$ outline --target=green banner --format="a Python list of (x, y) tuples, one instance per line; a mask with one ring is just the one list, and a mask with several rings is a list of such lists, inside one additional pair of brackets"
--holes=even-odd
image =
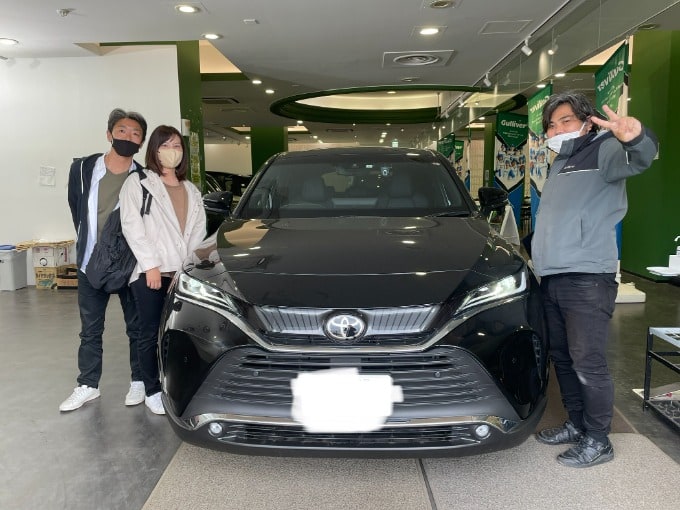
[(437, 151), (444, 155), (447, 159), (450, 157), (454, 150), (455, 135), (452, 132), (443, 138), (437, 141)]
[(460, 161), (464, 154), (464, 141), (462, 140), (454, 140), (454, 155), (455, 153), (454, 161), (456, 162)]
[(527, 116), (505, 112), (500, 112), (497, 116), (497, 127), (496, 125), (497, 136), (506, 147), (511, 148), (517, 148), (526, 143), (527, 137)]
[(532, 96), (527, 102), (528, 114), (528, 125), (531, 132), (535, 134), (539, 134), (543, 132), (542, 125), (542, 113), (543, 107), (552, 93), (552, 83)]
[(619, 102), (623, 94), (623, 89), (628, 71), (628, 44), (624, 43), (619, 48), (595, 74), (595, 80), (596, 108), (603, 114), (602, 107), (605, 105), (609, 106), (613, 111), (620, 113)]

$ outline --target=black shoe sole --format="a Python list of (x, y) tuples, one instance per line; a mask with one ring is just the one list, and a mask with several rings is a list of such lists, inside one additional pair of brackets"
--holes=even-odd
[(557, 457), (557, 461), (562, 465), (567, 467), (580, 468), (585, 468), (594, 466), (608, 462), (614, 459), (614, 454), (613, 452), (610, 454), (601, 456), (591, 462), (586, 464), (580, 463), (574, 463), (569, 459), (564, 459), (559, 456)]

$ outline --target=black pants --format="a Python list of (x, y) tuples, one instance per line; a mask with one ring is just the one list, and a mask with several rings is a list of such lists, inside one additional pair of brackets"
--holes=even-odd
[(161, 288), (157, 290), (148, 289), (145, 274), (142, 273), (139, 279), (133, 282), (130, 286), (136, 302), (139, 315), (141, 334), (137, 346), (139, 363), (141, 368), (142, 380), (145, 385), (146, 395), (150, 396), (162, 390), (159, 379), (158, 352), (158, 334), (160, 318), (169, 286), (172, 281), (172, 277), (161, 277)]
[[(102, 290), (96, 289), (91, 286), (85, 274), (80, 269), (77, 273), (78, 277), (78, 301), (81, 321), (80, 344), (78, 352), (78, 366), (80, 373), (77, 379), (78, 384), (97, 388), (102, 374), (102, 356), (103, 352), (102, 341), (105, 319), (105, 313), (111, 294)], [(118, 292), (126, 326), (126, 332), (129, 339), (130, 353), (131, 380), (141, 381), (141, 372), (138, 360), (137, 345), (140, 335), (139, 323), (136, 305), (130, 289), (126, 286)]]
[(614, 309), (618, 285), (613, 274), (600, 274), (566, 273), (542, 278), (541, 282), (550, 344), (550, 351), (565, 408), (572, 422), (596, 439), (601, 440), (607, 436), (610, 430), (613, 413), (614, 390), (606, 359), (606, 348), (610, 320)]

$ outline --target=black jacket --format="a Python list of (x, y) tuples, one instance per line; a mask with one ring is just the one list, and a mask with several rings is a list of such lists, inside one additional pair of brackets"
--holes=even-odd
[[(83, 260), (87, 243), (88, 233), (88, 201), (93, 173), (96, 162), (103, 153), (97, 153), (89, 156), (75, 159), (71, 165), (69, 174), (68, 191), (68, 201), (71, 212), (73, 223), (77, 234), (76, 243), (76, 264), (80, 268)], [(135, 170), (143, 168), (137, 162), (134, 162)]]

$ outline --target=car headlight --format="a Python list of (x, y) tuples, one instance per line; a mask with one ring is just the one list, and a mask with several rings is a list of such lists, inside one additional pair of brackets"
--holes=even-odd
[(522, 269), (518, 274), (508, 276), (502, 279), (485, 285), (472, 290), (466, 295), (456, 313), (487, 303), (494, 301), (502, 300), (525, 291), (527, 287), (527, 278), (526, 269)]
[(196, 301), (226, 309), (235, 314), (239, 315), (240, 311), (233, 298), (223, 291), (216, 287), (195, 278), (186, 273), (181, 273), (178, 279), (176, 289), (176, 293), (181, 297), (192, 301)]

